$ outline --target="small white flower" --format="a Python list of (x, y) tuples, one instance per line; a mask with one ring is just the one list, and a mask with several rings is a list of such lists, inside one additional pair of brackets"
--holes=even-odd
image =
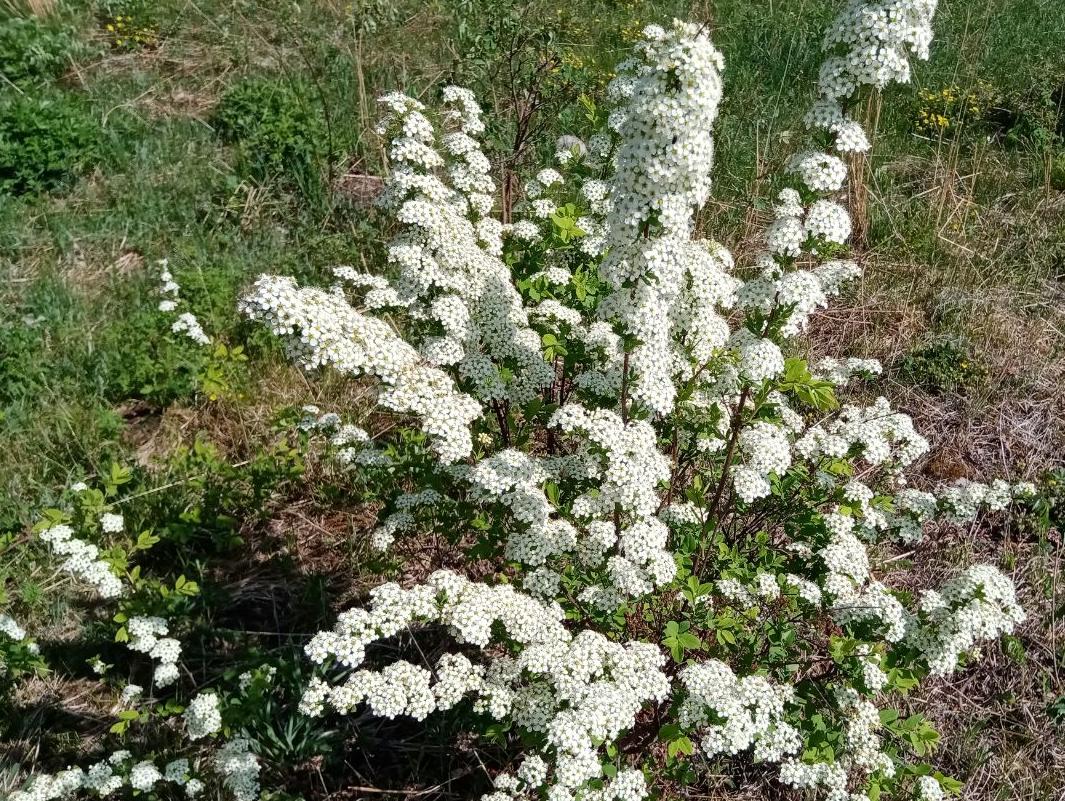
[(186, 724), (188, 736), (194, 740), (202, 738), (218, 732), (222, 726), (222, 720), (219, 708), (219, 700), (216, 694), (208, 691), (199, 693), (189, 704), (183, 714)]
[(107, 533), (121, 533), (124, 529), (124, 519), (121, 514), (109, 513), (104, 513), (100, 519), (100, 525), (102, 530)]

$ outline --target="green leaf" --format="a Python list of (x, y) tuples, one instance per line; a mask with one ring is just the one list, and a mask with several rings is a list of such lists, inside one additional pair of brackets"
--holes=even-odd
[(962, 782), (950, 776), (947, 776), (937, 772), (934, 777), (939, 781), (942, 788), (953, 795), (961, 795), (964, 785)]
[(659, 738), (664, 741), (668, 741), (676, 739), (681, 736), (681, 729), (677, 724), (669, 723), (662, 726), (659, 733)]
[(788, 358), (785, 362), (784, 381), (788, 383), (805, 383), (811, 379), (811, 375), (809, 372), (807, 362), (799, 358)]
[(694, 751), (694, 746), (691, 740), (687, 737), (682, 736), (670, 741), (667, 746), (667, 756), (675, 758), (678, 754), (691, 755)]
[(1005, 651), (1009, 658), (1015, 662), (1022, 664), (1026, 662), (1026, 653), (1023, 643), (1018, 637), (1011, 635), (1007, 635), (1003, 637), (1003, 643)]
[(850, 476), (854, 474), (854, 468), (852, 464), (842, 459), (838, 459), (833, 461), (825, 468), (828, 473), (839, 476)]
[(679, 638), (679, 642), (682, 648), (686, 650), (691, 650), (700, 649), (703, 644), (702, 640), (698, 637), (690, 633), (682, 633)]

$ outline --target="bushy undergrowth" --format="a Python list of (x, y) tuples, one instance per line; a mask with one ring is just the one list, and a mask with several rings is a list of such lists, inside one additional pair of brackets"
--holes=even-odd
[(934, 392), (959, 391), (971, 386), (985, 375), (986, 371), (961, 344), (951, 341), (940, 341), (924, 345), (905, 355), (900, 361), (898, 367), (901, 377), (905, 380)]
[[(937, 587), (908, 588), (904, 557), (932, 526), (968, 525), (981, 515), (1058, 508), (1028, 484), (960, 482), (928, 493), (907, 486), (907, 471), (929, 448), (910, 418), (864, 391), (882, 368), (872, 359), (799, 359), (793, 340), (861, 271), (850, 248), (851, 218), (842, 203), (870, 143), (857, 112), (871, 95), (910, 78), (910, 60), (928, 57), (935, 0), (851, 0), (827, 31), (816, 99), (805, 113), (805, 143), (774, 180), (773, 215), (752, 258), (737, 265), (725, 244), (697, 236), (694, 218), (708, 200), (724, 60), (699, 25), (649, 26), (608, 87), (609, 108), (581, 104), (595, 134), (555, 141), (553, 162), (499, 198), (480, 139), (487, 128), (473, 93), (448, 85), (433, 105), (396, 92), (380, 99), (391, 170), (379, 205), (389, 217), (387, 263), (375, 272), (338, 265), (330, 287), (301, 286), (290, 276), (262, 275), (241, 299), (241, 314), (279, 337), (293, 361), (313, 374), (323, 368), (372, 393), (377, 409), (366, 420), (312, 406), (277, 416), (273, 440), (234, 465), (203, 440), (176, 456), (164, 481), (151, 486), (119, 465), (94, 484), (76, 482), (43, 514), (30, 540), (2, 544), (36, 576), (71, 581), (93, 599), (83, 675), (114, 720), (73, 764), (43, 764), (14, 801), (90, 796), (286, 797), (302, 772), (353, 768), (346, 747), (375, 759), (410, 760), (371, 732), (370, 719), (425, 721), (429, 733), (464, 731), (493, 748), (472, 784), (486, 801), (638, 801), (651, 795), (684, 797), (758, 780), (831, 799), (942, 798), (961, 786), (936, 768), (937, 732), (907, 697), (915, 688), (966, 667), (1025, 620), (1011, 580), (992, 564), (964, 565)], [(240, 624), (258, 600), (241, 553), (275, 535), (268, 524), (297, 480), (325, 496), (357, 498), (376, 520), (367, 545), (404, 580), (382, 583), (323, 630), (314, 582), (292, 577), (290, 605), (269, 610), (302, 651)], [(216, 121), (262, 178), (295, 165), (310, 170), (324, 151), (301, 97), (265, 84), (245, 84), (223, 99)], [(242, 351), (217, 342), (164, 260), (159, 266), (159, 313), (207, 394), (224, 395), (239, 378)], [(15, 608), (0, 616), (0, 652), (8, 688), (16, 690), (60, 660)], [(145, 386), (164, 393), (170, 380), (145, 369)]]
[(32, 16), (27, 17), (10, 14), (0, 17), (0, 72), (11, 84), (27, 86), (60, 76), (71, 64), (73, 59), (82, 54), (87, 48), (82, 44), (73, 28), (65, 24)]
[(8, 93), (0, 97), (0, 191), (17, 194), (55, 188), (64, 184), (94, 162), (98, 156), (99, 124), (76, 95), (49, 90), (35, 90), (28, 93)]
[(0, 193), (17, 194), (51, 189), (65, 184), (98, 158), (99, 123), (92, 116), (83, 100), (73, 93), (59, 90), (50, 85), (79, 57), (90, 52), (90, 47), (82, 42), (72, 26), (58, 17), (43, 18), (8, 13), (0, 16), (0, 73), (3, 79), (0, 88)]
[(240, 82), (227, 91), (215, 112), (213, 122), (220, 135), (239, 149), (239, 168), (248, 176), (257, 180), (280, 179), (311, 193), (319, 190), (328, 160), (336, 155), (340, 144), (330, 141), (330, 133), (317, 105), (318, 101), (312, 86), (302, 81), (294, 83), (283, 78), (254, 78)]

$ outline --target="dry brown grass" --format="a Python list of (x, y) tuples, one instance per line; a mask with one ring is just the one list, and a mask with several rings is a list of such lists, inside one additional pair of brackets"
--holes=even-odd
[(368, 384), (327, 375), (313, 381), (298, 367), (285, 363), (274, 363), (257, 370), (251, 384), (240, 388), (235, 395), (212, 402), (204, 401), (194, 406), (172, 405), (163, 410), (150, 410), (153, 415), (162, 415), (157, 424), (147, 424), (129, 443), (139, 449), (145, 449), (145, 464), (153, 463), (182, 445), (187, 446), (200, 437), (214, 444), (227, 459), (238, 461), (252, 457), (264, 442), (269, 442), (274, 436), (273, 425), (280, 411), (312, 404), (343, 414), (347, 421), (364, 424), (370, 413), (373, 390)]
[(57, 5), (55, 0), (3, 0), (2, 6), (11, 14), (18, 16), (27, 16), (48, 17), (55, 13), (57, 9)]
[[(892, 366), (928, 339), (931, 327), (927, 312), (903, 297), (898, 285), (875, 286), (878, 276), (873, 272), (860, 299), (822, 314), (811, 332), (819, 353), (840, 356), (859, 355), (881, 359), (887, 370), (887, 378), (876, 387), (913, 416), (932, 442), (932, 477), (940, 479), (963, 477), (973, 478), (1003, 476), (1032, 479), (1061, 463), (1065, 445), (1065, 398), (1061, 393), (1065, 364), (1065, 305), (1044, 309), (1042, 314), (1029, 314), (1023, 306), (1024, 293), (1000, 289), (984, 295), (955, 296), (952, 302), (962, 321), (959, 332), (966, 338), (987, 374), (977, 384), (961, 392), (933, 393), (900, 381)], [(950, 462), (951, 468), (934, 467)], [(1061, 290), (1048, 286), (1047, 293)]]

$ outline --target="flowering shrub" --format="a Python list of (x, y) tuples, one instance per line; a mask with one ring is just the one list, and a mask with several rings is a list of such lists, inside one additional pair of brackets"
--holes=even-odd
[[(561, 138), (555, 161), (528, 181), (507, 225), (497, 220), (491, 166), (477, 139), (486, 127), (471, 92), (447, 86), (438, 110), (400, 93), (381, 98), (392, 169), (381, 204), (395, 219), (384, 275), (339, 266), (329, 289), (301, 286), (291, 277), (261, 275), (241, 301), (240, 311), (281, 338), (294, 362), (369, 382), (395, 423), (378, 436), (310, 406), (300, 427), (309, 436), (324, 435), (338, 462), (391, 488), (370, 538), (374, 548), (399, 554), (422, 533), (443, 534), (463, 555), (488, 562), (484, 581), (441, 569), (408, 586), (387, 582), (308, 641), (304, 651), (315, 672), (302, 689), (299, 712), (309, 718), (357, 713), (418, 720), (465, 705), (515, 749), (512, 768), (497, 772), (485, 800), (639, 801), (669, 782), (695, 783), (742, 765), (834, 801), (895, 795), (937, 800), (960, 786), (924, 761), (939, 736), (919, 714), (902, 718), (892, 706), (894, 696), (964, 666), (984, 643), (1011, 632), (1025, 618), (1009, 579), (991, 565), (975, 565), (916, 597), (884, 580), (894, 549), (919, 543), (929, 525), (961, 525), (1035, 493), (1031, 484), (962, 482), (930, 493), (907, 487), (905, 474), (929, 444), (886, 399), (844, 402), (849, 385), (878, 375), (880, 364), (857, 358), (805, 361), (792, 355), (791, 341), (860, 271), (847, 245), (852, 220), (842, 204), (851, 158), (871, 145), (853, 110), (864, 93), (910, 79), (910, 60), (927, 58), (935, 0), (850, 0), (825, 35), (817, 96), (805, 116), (808, 142), (779, 175), (776, 205), (753, 263), (737, 266), (725, 245), (698, 236), (694, 216), (710, 196), (715, 123), (725, 62), (702, 28), (684, 22), (648, 27), (610, 85), (607, 125), (589, 139)], [(166, 764), (121, 752), (88, 768), (39, 777), (17, 801), (176, 783), (191, 797), (216, 778), (240, 801), (257, 797), (261, 768), (241, 717), (276, 676), (266, 668), (242, 676), (234, 688), (197, 688), (183, 709), (179, 755)], [(136, 576), (88, 541), (100, 530), (119, 532), (125, 523), (100, 497), (84, 512), (45, 521), (38, 529), (71, 574), (124, 605), (115, 619), (130, 650), (150, 657), (156, 688), (181, 684), (177, 615), (143, 607)], [(390, 659), (378, 644), (404, 632), (443, 631), (455, 647), (432, 659)], [(194, 315), (179, 309), (179, 288), (164, 270), (161, 308), (194, 346), (211, 342)], [(187, 583), (162, 592), (178, 612)]]

